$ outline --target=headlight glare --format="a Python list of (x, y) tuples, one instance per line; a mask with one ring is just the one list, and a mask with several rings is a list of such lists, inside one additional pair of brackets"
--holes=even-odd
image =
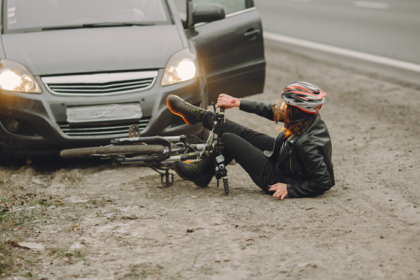
[(168, 62), (165, 70), (161, 85), (164, 86), (178, 83), (190, 80), (197, 76), (197, 67), (196, 56), (189, 51), (188, 49), (184, 49), (171, 57)]
[(194, 78), (196, 74), (196, 68), (195, 64), (192, 60), (188, 59), (183, 59), (178, 65), (177, 70), (177, 74), (180, 79), (184, 81)]
[(16, 92), (35, 93), (41, 93), (41, 90), (34, 78), (27, 68), (22, 65), (18, 63), (8, 60), (2, 59), (0, 63), (0, 88), (4, 90), (12, 91)]

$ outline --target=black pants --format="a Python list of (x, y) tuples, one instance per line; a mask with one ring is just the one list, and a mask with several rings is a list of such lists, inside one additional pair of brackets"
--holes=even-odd
[[(267, 150), (272, 151), (275, 139), (265, 134), (254, 131), (230, 120), (227, 119), (223, 125), (223, 137), (224, 150), (223, 153), (227, 163), (234, 159), (248, 173), (256, 185), (258, 185), (261, 189), (267, 193), (273, 193), (268, 191), (270, 185), (278, 183), (284, 183), (284, 179), (276, 172), (276, 160), (266, 157), (262, 151)], [(213, 124), (211, 120), (213, 113), (211, 112), (206, 112), (203, 123), (204, 127), (211, 130), (213, 128)]]

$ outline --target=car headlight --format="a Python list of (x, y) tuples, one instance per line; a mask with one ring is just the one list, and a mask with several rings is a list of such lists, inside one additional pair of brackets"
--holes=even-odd
[(12, 91), (16, 92), (35, 93), (41, 93), (41, 90), (34, 78), (27, 68), (20, 64), (9, 60), (1, 59), (0, 64), (0, 88), (4, 90)]
[(177, 53), (172, 56), (169, 60), (165, 69), (165, 70), (161, 85), (165, 86), (182, 82), (193, 79), (197, 76), (197, 60), (195, 55), (191, 53), (188, 49), (184, 49)]

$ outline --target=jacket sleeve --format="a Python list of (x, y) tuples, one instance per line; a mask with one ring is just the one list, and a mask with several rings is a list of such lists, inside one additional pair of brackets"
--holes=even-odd
[(246, 100), (241, 99), (240, 108), (240, 110), (250, 113), (253, 113), (266, 118), (273, 121), (273, 117), (272, 104), (258, 101)]
[(300, 151), (298, 155), (302, 162), (306, 171), (310, 178), (304, 181), (289, 183), (287, 186), (288, 196), (293, 198), (306, 197), (310, 197), (320, 195), (331, 188), (333, 184), (322, 154), (319, 146), (315, 145), (306, 145), (300, 149), (295, 150)]

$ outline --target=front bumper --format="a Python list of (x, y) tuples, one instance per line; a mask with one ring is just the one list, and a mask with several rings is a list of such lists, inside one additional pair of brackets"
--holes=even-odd
[[(158, 135), (162, 136), (179, 135), (183, 134), (187, 135), (200, 133), (203, 129), (200, 124), (189, 126), (180, 122), (168, 109), (166, 105), (166, 97), (171, 94), (177, 95), (193, 104), (202, 104), (206, 97), (205, 86), (200, 78), (161, 88), (160, 83), (164, 70), (160, 70), (156, 82), (149, 90), (109, 96), (84, 97), (76, 96), (58, 96), (49, 92), (39, 77), (35, 77), (42, 90), (42, 94), (33, 94), (9, 92), (0, 90), (0, 153), (23, 156), (38, 155), (51, 155), (58, 154), (63, 149), (101, 145), (107, 145), (111, 139), (117, 138), (113, 135), (103, 136), (88, 135), (84, 136), (67, 136), (59, 125), (67, 122), (66, 108), (70, 106), (102, 105), (140, 102), (143, 114), (148, 120), (147, 126), (142, 132), (142, 136), (151, 136)], [(13, 133), (6, 128), (5, 121), (9, 118), (14, 118), (23, 123), (24, 130)], [(117, 122), (97, 123), (94, 125), (118, 125), (122, 121)]]

